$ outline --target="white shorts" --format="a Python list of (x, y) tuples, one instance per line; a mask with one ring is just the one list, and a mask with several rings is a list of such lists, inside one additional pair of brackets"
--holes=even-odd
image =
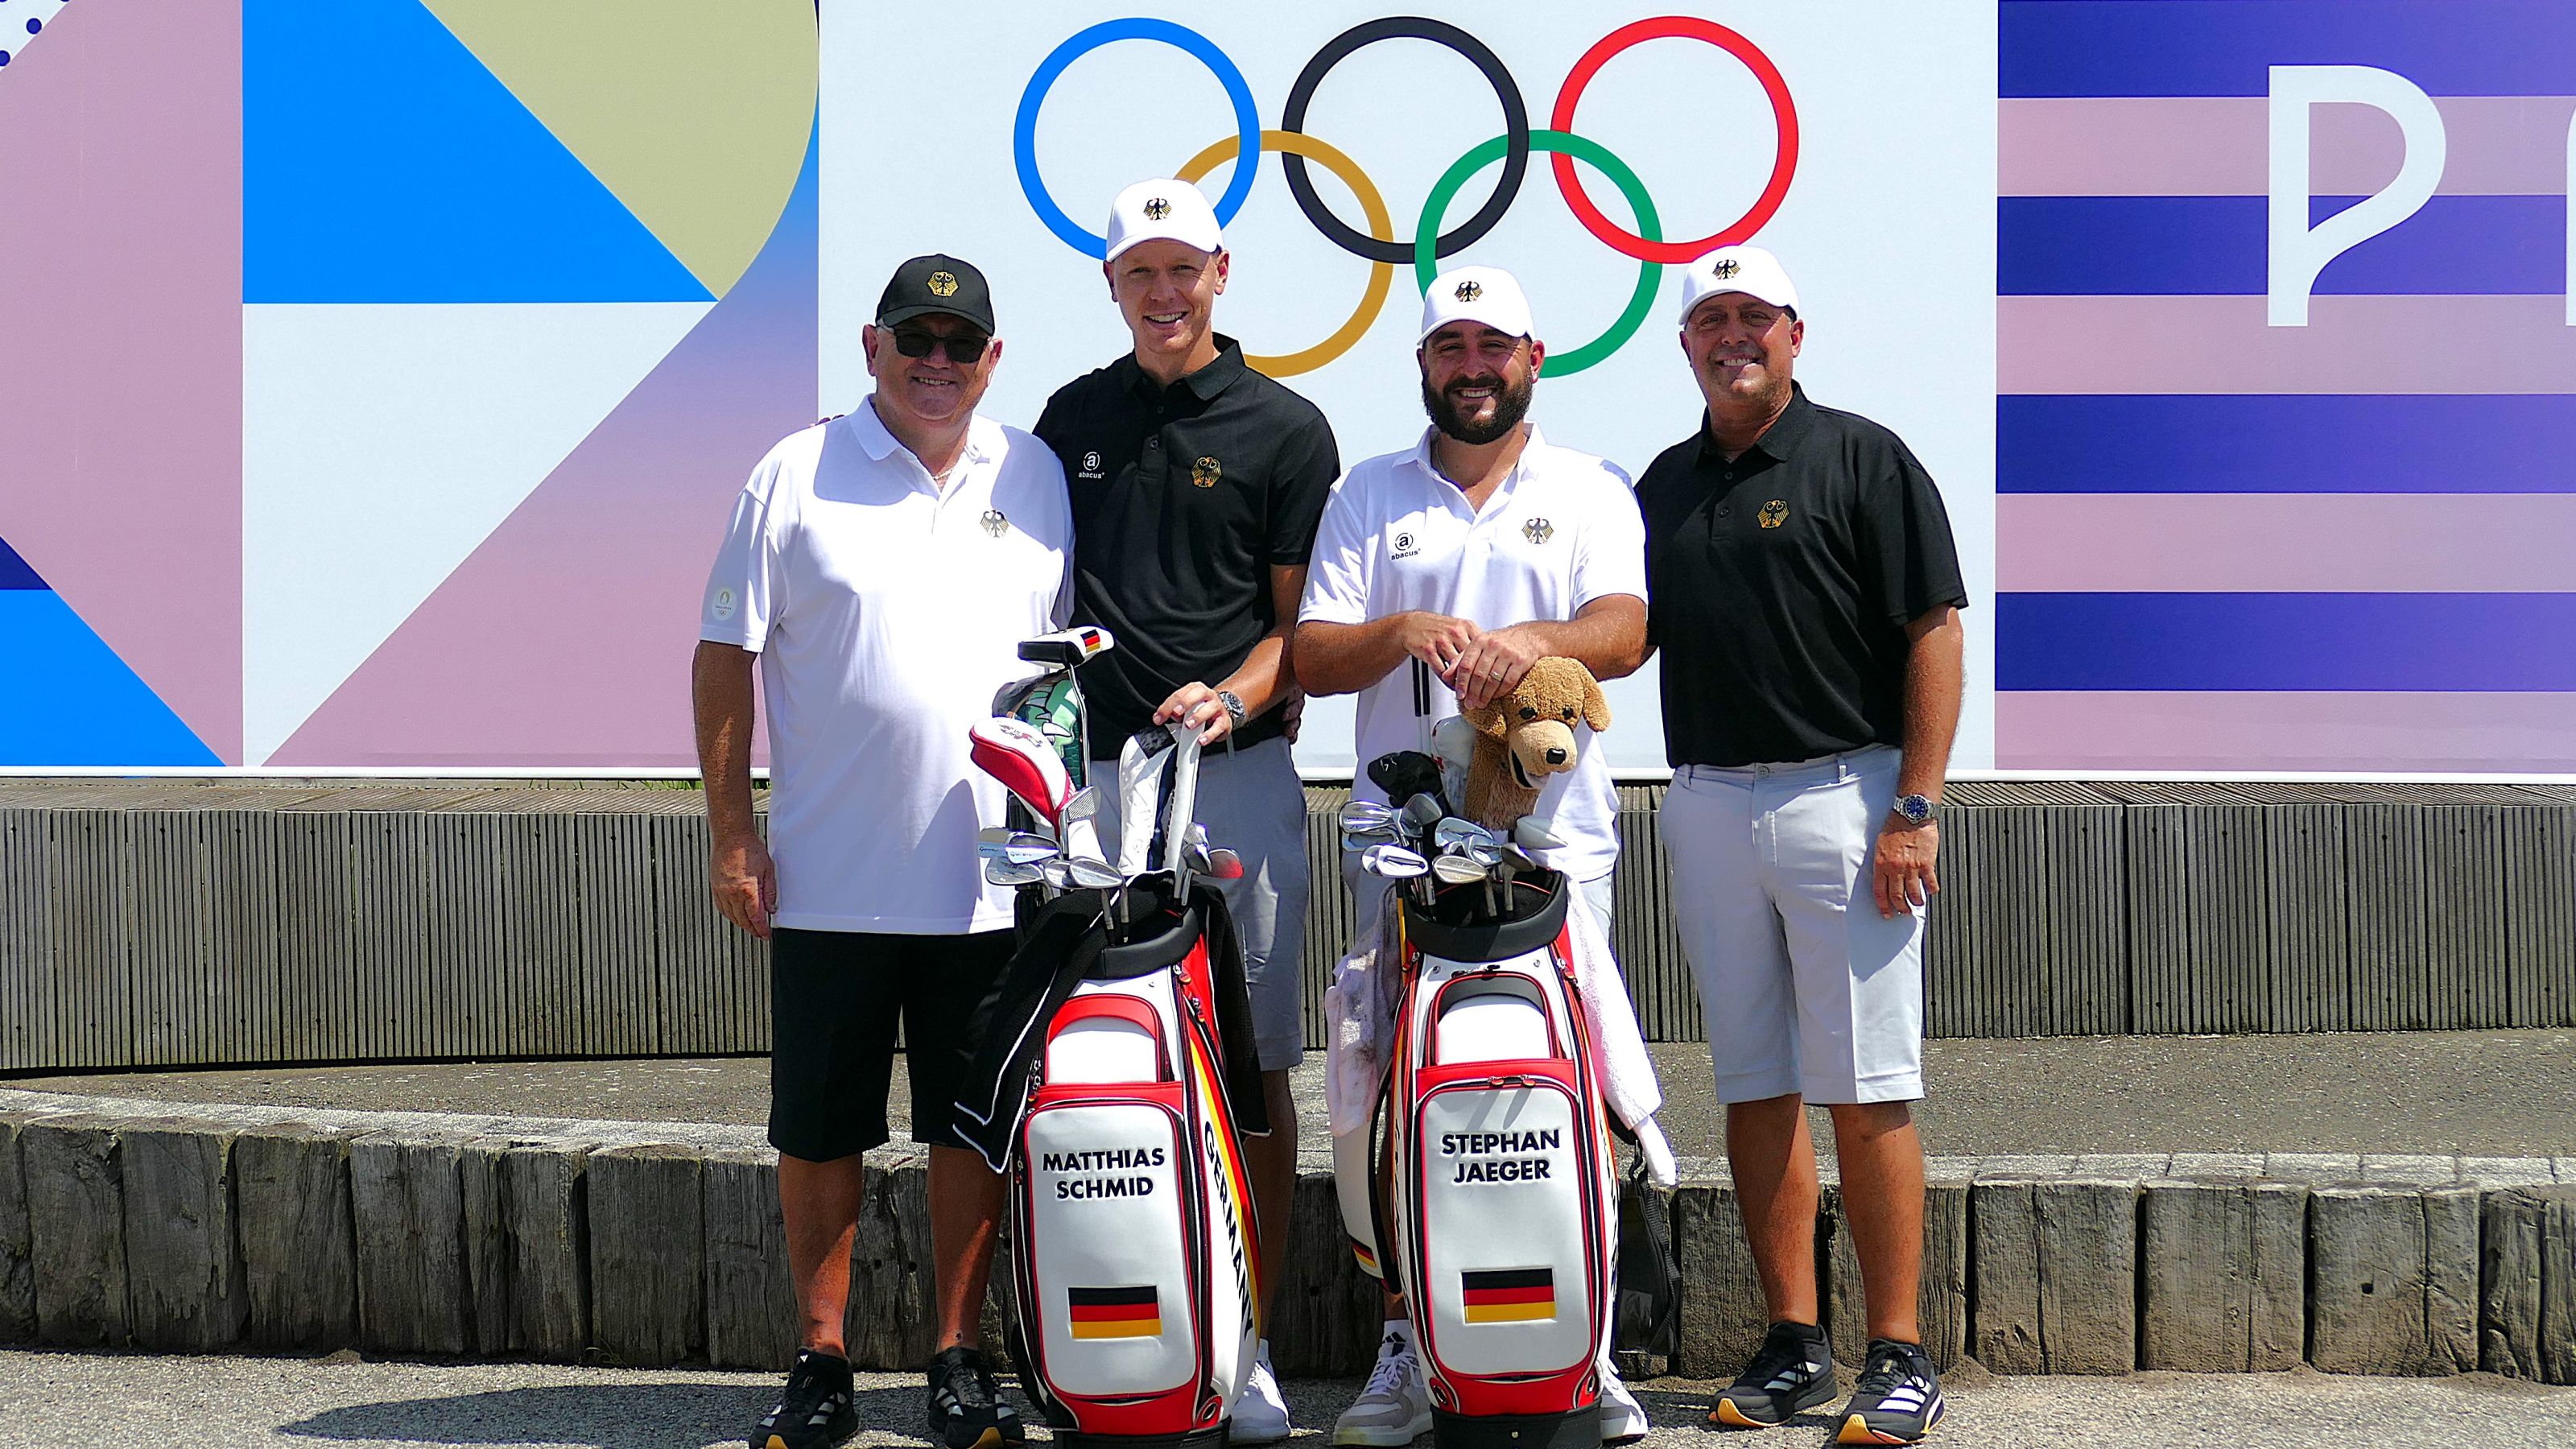
[(1875, 841), (1894, 799), (1900, 752), (1884, 745), (1805, 762), (1730, 768), (1689, 766), (1677, 771), (1659, 819), (1672, 865), (1674, 914), (1701, 999), (1719, 1101), (1734, 1104), (1797, 1093), (1819, 1105), (1912, 1100), (1921, 1097), (1923, 911), (1882, 918), (1870, 887)]

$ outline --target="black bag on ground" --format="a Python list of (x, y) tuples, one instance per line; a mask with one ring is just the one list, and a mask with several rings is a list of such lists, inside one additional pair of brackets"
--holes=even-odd
[(1648, 1181), (1643, 1154), (1639, 1152), (1622, 1180), (1620, 1192), (1614, 1348), (1670, 1356), (1678, 1349), (1679, 1273), (1672, 1240), (1667, 1195)]

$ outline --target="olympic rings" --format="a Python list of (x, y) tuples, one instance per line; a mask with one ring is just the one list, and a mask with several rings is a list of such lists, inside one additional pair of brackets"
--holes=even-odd
[[(1045, 96), (1073, 61), (1113, 41), (1143, 38), (1183, 49), (1206, 65), (1225, 88), (1235, 114), (1237, 135), (1200, 151), (1177, 174), (1192, 184), (1229, 158), (1236, 162), (1228, 187), (1214, 205), (1219, 225), (1229, 224), (1248, 198), (1264, 147), (1280, 153), (1288, 184), (1303, 214), (1329, 241), (1371, 262), (1371, 275), (1358, 308), (1324, 341), (1296, 352), (1246, 359), (1268, 375), (1283, 376), (1319, 369), (1353, 348), (1374, 322), (1392, 287), (1392, 267), (1410, 259), (1425, 290), (1442, 260), (1486, 237), (1519, 196), (1532, 149), (1551, 153), (1550, 170), (1569, 208), (1592, 236), (1641, 264), (1638, 283), (1621, 315), (1598, 338), (1550, 357), (1549, 375), (1577, 373), (1609, 357), (1632, 338), (1653, 306), (1663, 264), (1690, 262), (1712, 250), (1751, 238), (1776, 215), (1793, 180), (1801, 146), (1797, 114), (1786, 81), (1771, 59), (1739, 32), (1695, 17), (1667, 15), (1625, 25), (1589, 47), (1569, 72), (1556, 98), (1548, 130), (1533, 129), (1516, 81), (1489, 47), (1453, 24), (1417, 16), (1384, 17), (1346, 29), (1312, 56), (1291, 86), (1279, 129), (1262, 129), (1245, 75), (1211, 40), (1193, 29), (1151, 17), (1127, 17), (1089, 26), (1057, 46), (1036, 68), (1021, 96), (1013, 130), (1013, 158), (1024, 194), (1040, 220), (1066, 244), (1095, 259), (1106, 255), (1106, 239), (1073, 222), (1048, 192), (1035, 164), (1035, 129)], [(1605, 148), (1573, 131), (1574, 115), (1585, 90), (1608, 61), (1647, 39), (1696, 38), (1740, 59), (1765, 89), (1778, 131), (1774, 163), (1760, 197), (1738, 220), (1702, 239), (1666, 242), (1654, 204), (1634, 171)], [(1454, 162), (1428, 194), (1412, 240), (1400, 240), (1374, 183), (1349, 156), (1302, 130), (1316, 90), (1339, 62), (1368, 45), (1392, 38), (1421, 39), (1445, 47), (1474, 65), (1493, 89), (1504, 113), (1504, 131)], [(1608, 219), (1586, 193), (1574, 167), (1578, 159), (1612, 179), (1632, 206), (1638, 231), (1626, 231)], [(1366, 215), (1368, 234), (1350, 228), (1321, 201), (1306, 163), (1319, 161), (1350, 187)], [(1484, 206), (1455, 230), (1441, 232), (1448, 207), (1475, 173), (1500, 161), (1503, 170)]]
[[(1472, 175), (1505, 155), (1509, 137), (1498, 136), (1478, 145), (1450, 167), (1430, 189), (1416, 233), (1414, 260), (1418, 288), (1426, 292), (1437, 274), (1438, 260), (1433, 239), (1450, 200)], [(1579, 373), (1612, 355), (1636, 332), (1651, 311), (1659, 288), (1662, 263), (1644, 258), (1629, 304), (1605, 332), (1582, 346), (1548, 356), (1544, 371), (1553, 378)], [(1640, 228), (1649, 244), (1661, 242), (1660, 221), (1647, 190), (1631, 168), (1601, 145), (1583, 137), (1552, 130), (1531, 132), (1529, 146), (1568, 161), (1578, 157), (1610, 177), (1634, 207)]]
[[(1473, 64), (1492, 87), (1503, 110), (1507, 145), (1503, 172), (1486, 204), (1457, 231), (1438, 237), (1436, 256), (1454, 255), (1490, 232), (1515, 200), (1525, 177), (1530, 147), (1527, 107), (1516, 82), (1491, 49), (1455, 25), (1423, 17), (1388, 17), (1362, 23), (1337, 36), (1314, 55), (1296, 78), (1283, 108), (1281, 130), (1302, 134), (1309, 105), (1324, 78), (1339, 62), (1363, 47), (1385, 39), (1407, 38), (1425, 40), (1449, 48)], [(1306, 218), (1335, 244), (1373, 262), (1402, 263), (1414, 254), (1414, 244), (1364, 236), (1347, 227), (1320, 199), (1302, 160), (1292, 152), (1283, 162), (1289, 187)]]
[(1094, 258), (1106, 258), (1107, 239), (1072, 221), (1048, 193), (1035, 162), (1035, 130), (1040, 108), (1053, 83), (1074, 60), (1103, 45), (1126, 39), (1154, 40), (1185, 50), (1207, 65), (1227, 91), (1238, 125), (1237, 146), (1252, 158), (1237, 168), (1231, 183), (1214, 207), (1220, 227), (1230, 221), (1248, 198), (1255, 176), (1262, 132), (1247, 80), (1228, 56), (1203, 34), (1175, 23), (1146, 17), (1131, 17), (1098, 23), (1075, 34), (1052, 51), (1033, 72), (1020, 100), (1013, 131), (1014, 160), (1023, 189), (1039, 218), (1064, 242)]
[(1609, 59), (1643, 41), (1656, 38), (1695, 38), (1718, 46), (1740, 59), (1762, 84), (1772, 107), (1778, 136), (1774, 167), (1763, 192), (1744, 216), (1717, 232), (1698, 240), (1668, 243), (1624, 232), (1599, 211), (1582, 188), (1568, 153), (1558, 151), (1551, 164), (1560, 191), (1588, 231), (1606, 244), (1626, 254), (1654, 262), (1685, 264), (1719, 247), (1750, 239), (1776, 213), (1788, 190), (1798, 157), (1799, 134), (1794, 104), (1783, 76), (1766, 54), (1738, 32), (1712, 22), (1685, 16), (1664, 16), (1635, 22), (1609, 34), (1584, 54), (1569, 73), (1555, 103), (1549, 125), (1559, 133), (1572, 133), (1576, 106), (1592, 78)]
[[(1320, 369), (1356, 345), (1380, 313), (1392, 287), (1394, 264), (1382, 260), (1373, 262), (1362, 300), (1342, 326), (1321, 342), (1297, 352), (1275, 355), (1245, 355), (1246, 364), (1275, 379)], [(1323, 164), (1347, 185), (1359, 201), (1374, 238), (1392, 238), (1393, 220), (1373, 181), (1345, 153), (1313, 136), (1286, 130), (1264, 130), (1259, 137), (1263, 145), (1291, 159), (1309, 157)], [(1211, 145), (1174, 172), (1176, 178), (1194, 184), (1214, 167), (1240, 154), (1240, 138), (1226, 138)], [(1238, 166), (1239, 174), (1251, 174), (1251, 166)]]

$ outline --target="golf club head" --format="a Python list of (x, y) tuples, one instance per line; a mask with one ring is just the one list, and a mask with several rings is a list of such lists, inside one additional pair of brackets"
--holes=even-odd
[(1115, 647), (1114, 637), (1108, 630), (1094, 626), (1081, 626), (1022, 641), (1017, 646), (1018, 657), (1023, 661), (1045, 665), (1060, 669), (1070, 669)]
[(983, 865), (984, 877), (987, 882), (998, 886), (1015, 887), (1040, 883), (1045, 877), (1039, 865), (1028, 863), (1017, 863), (1002, 859), (987, 859)]
[(1094, 788), (1086, 786), (1073, 792), (1066, 801), (1061, 813), (1061, 818), (1067, 821), (1097, 818), (1099, 808), (1099, 798)]
[(1501, 861), (1515, 871), (1534, 871), (1542, 868), (1534, 856), (1516, 843), (1505, 842), (1497, 846)]
[(1531, 815), (1519, 818), (1511, 832), (1514, 842), (1527, 850), (1533, 851), (1557, 848), (1565, 844), (1564, 840), (1553, 831), (1551, 821), (1546, 817)]
[(984, 840), (979, 833), (978, 854), (985, 859), (1001, 859), (1017, 864), (1033, 864), (1062, 853), (1056, 842), (1033, 832), (1004, 831), (1000, 840)]
[(1244, 867), (1239, 854), (1231, 848), (1215, 847), (1208, 852), (1206, 866), (1203, 873), (1213, 880), (1237, 880), (1244, 876)]
[(1397, 807), (1374, 801), (1353, 800), (1346, 803), (1339, 812), (1338, 822), (1344, 831), (1365, 831), (1391, 826), (1400, 813)]
[(1484, 827), (1459, 817), (1451, 816), (1441, 819), (1434, 828), (1433, 841), (1439, 849), (1446, 851), (1470, 844), (1492, 845), (1495, 839), (1493, 833)]
[(1038, 863), (1035, 868), (1039, 870), (1045, 882), (1059, 891), (1073, 889), (1076, 884), (1071, 863), (1065, 858), (1059, 855)]
[(1448, 812), (1435, 795), (1428, 793), (1417, 793), (1407, 798), (1404, 813), (1409, 831), (1418, 838), (1424, 838)]
[(1504, 856), (1501, 847), (1489, 840), (1471, 840), (1464, 843), (1463, 852), (1468, 858), (1489, 871), (1503, 862)]
[(1064, 860), (1066, 876), (1073, 888), (1097, 890), (1114, 888), (1124, 884), (1124, 878), (1115, 869), (1102, 860), (1068, 855)]
[(998, 781), (1052, 828), (1060, 829), (1064, 806), (1073, 792), (1072, 782), (1056, 749), (1037, 728), (1015, 719), (996, 718), (979, 721), (970, 727), (970, 755), (974, 764)]
[(1430, 794), (1436, 797), (1441, 793), (1440, 763), (1424, 752), (1408, 750), (1392, 752), (1371, 761), (1367, 768), (1367, 777), (1387, 793), (1389, 800), (1408, 800), (1416, 795)]
[(1345, 830), (1342, 835), (1342, 847), (1345, 852), (1363, 851), (1377, 845), (1400, 843), (1400, 833), (1392, 824), (1382, 828), (1360, 831)]
[(1397, 880), (1419, 877), (1429, 869), (1429, 864), (1420, 853), (1399, 845), (1383, 844), (1369, 848), (1361, 857), (1361, 866), (1366, 873), (1383, 878)]
[(1489, 872), (1487, 867), (1464, 855), (1444, 854), (1434, 858), (1430, 864), (1431, 874), (1444, 884), (1469, 884), (1487, 880)]

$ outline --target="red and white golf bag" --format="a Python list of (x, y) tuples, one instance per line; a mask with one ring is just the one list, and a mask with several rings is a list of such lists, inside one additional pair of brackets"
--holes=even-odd
[[(1029, 1391), (1063, 1442), (1182, 1449), (1220, 1446), (1259, 1345), (1256, 1224), (1238, 1129), (1266, 1133), (1238, 944), (1221, 894), (1191, 877), (1184, 868), (1139, 874), (1115, 889), (1068, 890), (1041, 905), (1024, 922), (1018, 956), (982, 1012), (983, 1043), (959, 1116), (960, 1129), (1009, 1180), (1013, 1352)], [(1187, 845), (1185, 795), (1170, 834)]]
[(1375, 1160), (1337, 1163), (1345, 1220), (1361, 1262), (1407, 1295), (1442, 1449), (1592, 1449), (1601, 1443), (1601, 1375), (1613, 1325), (1617, 1193), (1610, 1129), (1588, 1024), (1576, 987), (1567, 916), (1570, 885), (1552, 870), (1513, 880), (1506, 908), (1488, 912), (1481, 886), (1411, 887), (1391, 892), (1394, 1026), (1376, 1130), (1337, 1138), (1337, 1154), (1374, 1153)]

